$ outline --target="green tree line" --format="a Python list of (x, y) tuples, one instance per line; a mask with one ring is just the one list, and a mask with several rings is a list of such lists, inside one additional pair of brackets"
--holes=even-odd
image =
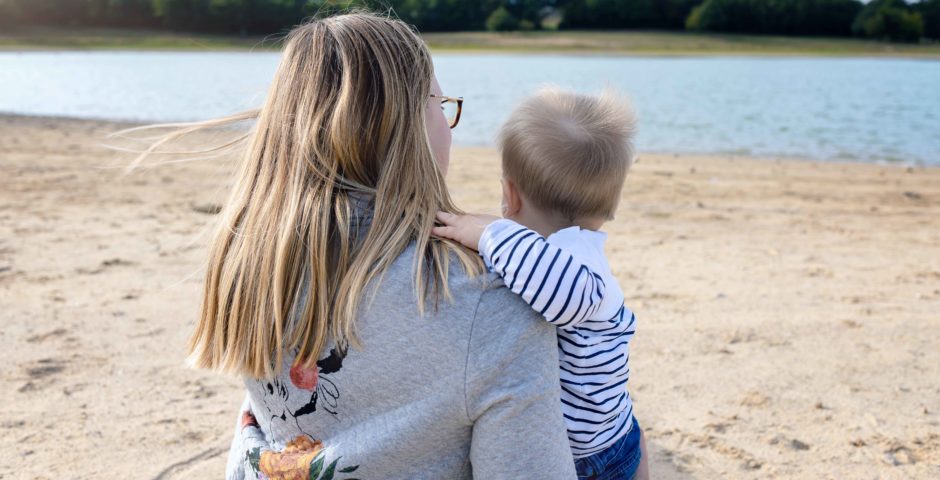
[(854, 36), (895, 41), (918, 41), (922, 38), (940, 39), (940, 0), (923, 0), (914, 4), (903, 0), (873, 0), (865, 4), (858, 0), (0, 0), (0, 27), (43, 25), (78, 27), (100, 27), (157, 28), (169, 30), (257, 35), (281, 32), (309, 16), (359, 7), (382, 11), (390, 9), (399, 17), (417, 26), (421, 31), (575, 29), (655, 29), (786, 35)]

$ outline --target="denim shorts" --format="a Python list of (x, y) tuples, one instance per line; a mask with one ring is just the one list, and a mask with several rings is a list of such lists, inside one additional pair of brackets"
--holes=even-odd
[(628, 480), (633, 478), (639, 466), (642, 456), (640, 441), (641, 430), (635, 416), (631, 430), (612, 445), (606, 449), (587, 457), (576, 459), (575, 464), (579, 480), (594, 480), (621, 479)]

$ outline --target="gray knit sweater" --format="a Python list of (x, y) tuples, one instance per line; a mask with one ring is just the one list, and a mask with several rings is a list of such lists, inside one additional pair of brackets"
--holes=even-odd
[(415, 252), (412, 245), (395, 261), (380, 283), (369, 286), (376, 294), (373, 302), (362, 302), (356, 323), (364, 348), (357, 349), (333, 342), (314, 369), (292, 366), (296, 352), (287, 352), (282, 373), (271, 381), (246, 379), (247, 394), (242, 409), (252, 411), (257, 423), (238, 418), (226, 472), (227, 479), (256, 478), (351, 479), (574, 478), (575, 472), (559, 403), (558, 355), (554, 328), (509, 290), (495, 273), (470, 279), (456, 262), (450, 268), (450, 287), (455, 295), (452, 301), (442, 300), (438, 309), (428, 308), (424, 316), (419, 315), (413, 284), (412, 264)]

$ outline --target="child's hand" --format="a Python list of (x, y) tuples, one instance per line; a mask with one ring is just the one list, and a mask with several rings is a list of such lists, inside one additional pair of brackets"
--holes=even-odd
[(488, 215), (473, 214), (459, 215), (443, 212), (438, 212), (435, 217), (444, 226), (435, 226), (432, 230), (432, 234), (439, 237), (454, 240), (469, 248), (479, 250), (480, 240), (485, 229), (489, 224), (499, 219), (499, 217)]
[(256, 419), (256, 418), (250, 410), (245, 410), (247, 411), (242, 412), (241, 423), (241, 427), (244, 428), (249, 426), (256, 427), (260, 427)]

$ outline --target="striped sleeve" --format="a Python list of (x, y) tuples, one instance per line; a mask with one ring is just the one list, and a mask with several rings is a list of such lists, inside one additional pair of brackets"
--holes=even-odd
[(549, 322), (560, 328), (573, 327), (589, 319), (599, 308), (604, 297), (606, 285), (600, 276), (581, 261), (572, 253), (553, 245), (536, 232), (510, 220), (502, 219), (487, 225), (480, 242), (480, 252), (488, 268), (501, 276), (508, 288), (522, 298)]

